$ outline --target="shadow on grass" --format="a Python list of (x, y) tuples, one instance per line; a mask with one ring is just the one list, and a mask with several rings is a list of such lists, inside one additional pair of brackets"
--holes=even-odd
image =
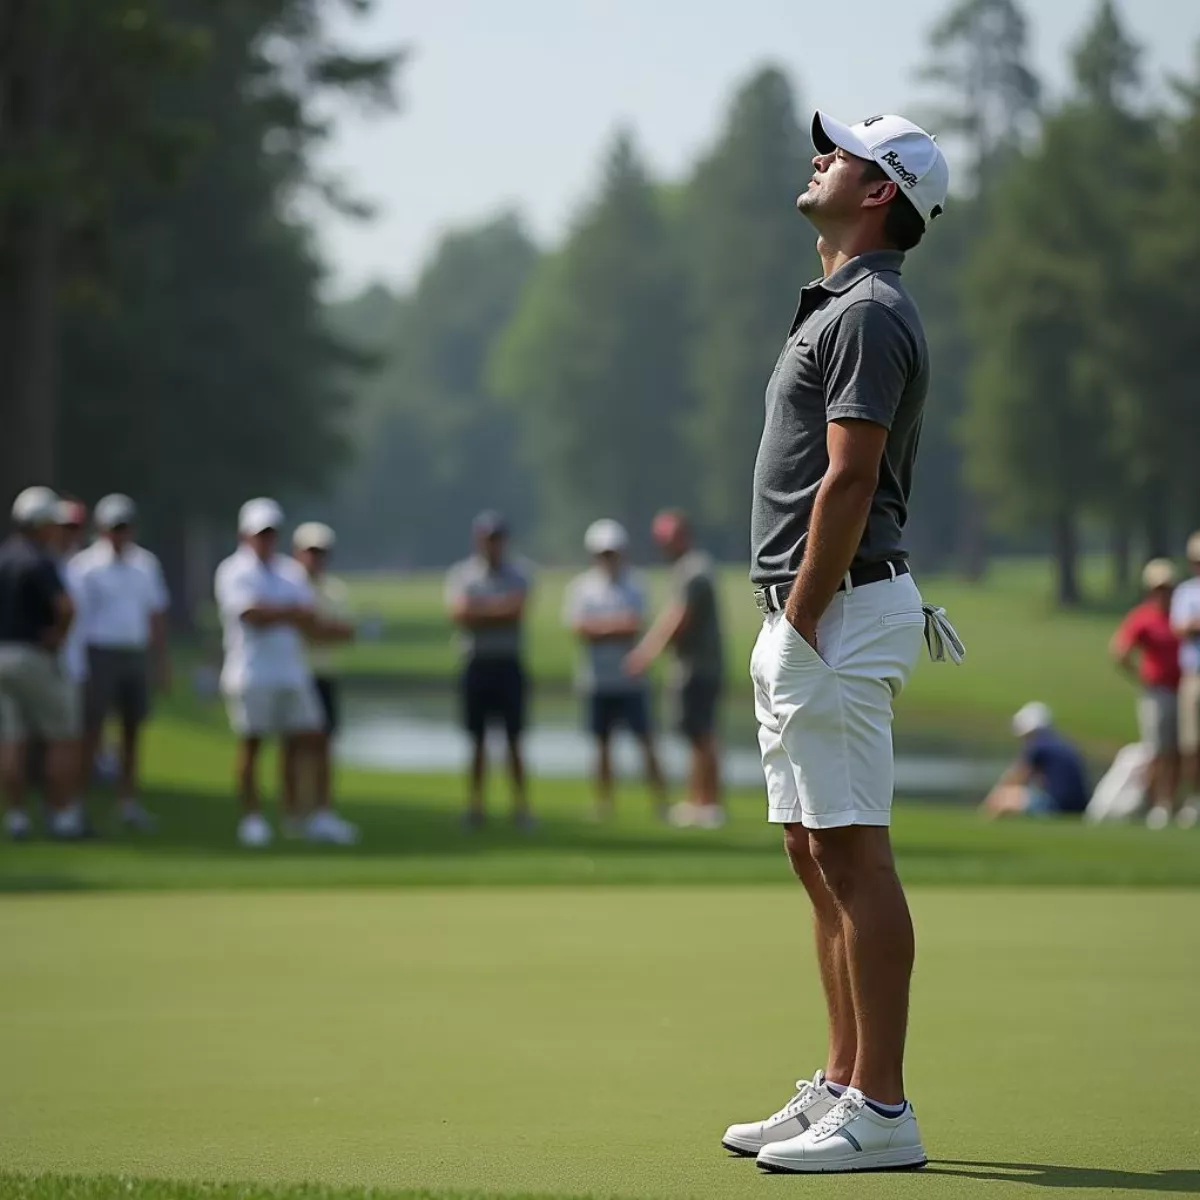
[(973, 1179), (1016, 1183), (1053, 1188), (1069, 1188), (1195, 1194), (1200, 1191), (1200, 1170), (1180, 1169), (1146, 1172), (1027, 1163), (960, 1160), (935, 1160), (928, 1165), (927, 1173)]

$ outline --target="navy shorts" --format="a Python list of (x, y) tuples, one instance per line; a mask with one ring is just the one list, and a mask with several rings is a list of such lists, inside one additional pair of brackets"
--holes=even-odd
[(525, 672), (519, 660), (506, 658), (493, 659), (475, 658), (467, 663), (461, 679), (461, 691), (463, 722), (468, 733), (477, 738), (484, 736), (488, 726), (500, 725), (511, 739), (519, 736), (524, 730), (527, 686)]
[(651, 724), (648, 699), (645, 691), (612, 693), (593, 693), (586, 700), (586, 712), (589, 731), (599, 738), (608, 738), (617, 727), (623, 727), (637, 737), (647, 737), (651, 731)]
[(692, 678), (681, 684), (678, 691), (679, 732), (689, 741), (695, 741), (712, 735), (716, 730), (722, 682), (719, 678)]
[(313, 679), (324, 718), (324, 731), (331, 736), (337, 733), (340, 725), (340, 710), (339, 693), (336, 681), (330, 677), (318, 676)]

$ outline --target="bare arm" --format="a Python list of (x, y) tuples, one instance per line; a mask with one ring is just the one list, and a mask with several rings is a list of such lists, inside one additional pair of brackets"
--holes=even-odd
[(150, 644), (156, 678), (159, 689), (165, 693), (170, 689), (171, 669), (167, 631), (167, 617), (164, 610), (150, 614)]
[(1110, 655), (1118, 667), (1126, 673), (1136, 678), (1137, 671), (1134, 651), (1135, 647), (1118, 631), (1111, 640), (1109, 646)]
[(626, 667), (630, 674), (642, 674), (687, 628), (691, 615), (688, 605), (681, 600), (670, 605), (662, 612), (634, 650), (627, 656)]
[(599, 641), (628, 638), (639, 635), (641, 628), (641, 622), (639, 617), (633, 614), (623, 614), (618, 616), (606, 617), (584, 617), (574, 622), (572, 626), (573, 631), (584, 640)]
[(251, 626), (264, 627), (279, 624), (289, 624), (304, 629), (310, 626), (313, 618), (311, 609), (304, 605), (292, 604), (272, 604), (257, 602), (241, 611), (240, 619)]
[(450, 615), (457, 624), (470, 628), (509, 624), (522, 618), (526, 602), (526, 592), (519, 592), (503, 596), (470, 598), (466, 596), (455, 597), (450, 606)]
[(56, 651), (62, 646), (75, 616), (75, 606), (69, 594), (64, 589), (55, 595), (52, 602), (54, 621), (42, 636), (43, 645), (48, 649)]
[(785, 616), (807, 642), (816, 647), (816, 627), (848, 571), (862, 539), (878, 481), (879, 469), (888, 434), (886, 427), (865, 420), (845, 419), (830, 422), (827, 432), (828, 467), (816, 496), (802, 563), (785, 608)]

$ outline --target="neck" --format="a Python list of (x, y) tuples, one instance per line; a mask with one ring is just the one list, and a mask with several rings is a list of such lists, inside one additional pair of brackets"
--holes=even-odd
[(851, 260), (869, 252), (892, 249), (883, 242), (876, 231), (860, 228), (822, 231), (818, 237), (817, 250), (822, 262), (823, 275), (826, 279)]

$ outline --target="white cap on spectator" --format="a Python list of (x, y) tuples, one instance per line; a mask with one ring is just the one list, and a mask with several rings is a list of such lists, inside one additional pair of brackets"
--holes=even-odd
[(42, 486), (34, 486), (25, 489), (15, 498), (11, 512), (12, 519), (17, 525), (38, 526), (53, 524), (57, 521), (59, 498), (52, 489)]
[(612, 552), (623, 552), (628, 544), (628, 534), (620, 523), (612, 519), (604, 518), (593, 522), (585, 532), (584, 542), (585, 548), (589, 554), (596, 555)]
[(269, 530), (279, 530), (284, 522), (284, 514), (279, 504), (272, 498), (259, 497), (245, 502), (239, 511), (238, 524), (239, 533), (246, 536), (253, 536)]
[(313, 549), (327, 551), (332, 549), (336, 541), (335, 533), (329, 525), (316, 521), (302, 523), (295, 531), (293, 537), (293, 544), (296, 549), (302, 550)]
[(1149, 591), (1167, 587), (1171, 587), (1177, 582), (1177, 573), (1174, 563), (1169, 559), (1157, 558), (1148, 561), (1143, 569), (1142, 576), (1143, 587)]
[(115, 493), (103, 497), (97, 504), (95, 510), (95, 522), (100, 529), (109, 530), (122, 525), (132, 524), (138, 515), (134, 501), (127, 495)]
[(1040, 730), (1050, 728), (1053, 722), (1052, 713), (1048, 706), (1041, 702), (1034, 701), (1026, 704), (1012, 717), (1012, 729), (1014, 734), (1019, 737), (1023, 737)]

